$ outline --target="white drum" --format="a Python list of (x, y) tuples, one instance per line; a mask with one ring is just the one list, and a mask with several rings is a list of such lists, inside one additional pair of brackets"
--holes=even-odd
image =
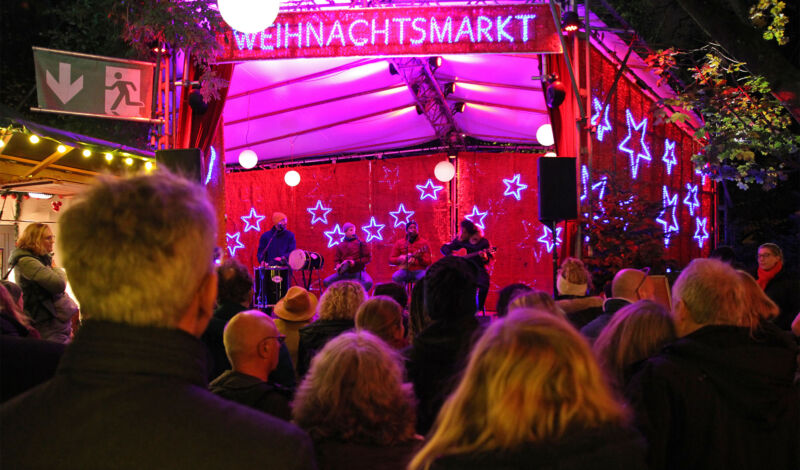
[(288, 265), (294, 270), (303, 270), (322, 269), (324, 262), (324, 258), (320, 254), (313, 252), (300, 249), (296, 249), (289, 254), (288, 259)]

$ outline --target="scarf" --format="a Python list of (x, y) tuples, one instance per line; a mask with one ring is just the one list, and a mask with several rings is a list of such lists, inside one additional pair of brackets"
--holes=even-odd
[(769, 271), (764, 270), (759, 267), (757, 273), (758, 277), (757, 282), (763, 291), (772, 279), (776, 275), (781, 271), (782, 267), (782, 262), (780, 259), (775, 266)]

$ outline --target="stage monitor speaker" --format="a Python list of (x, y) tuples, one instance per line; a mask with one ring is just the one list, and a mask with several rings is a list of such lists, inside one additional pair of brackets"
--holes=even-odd
[(173, 173), (183, 176), (185, 178), (195, 182), (201, 182), (202, 176), (202, 158), (201, 151), (196, 148), (191, 148), (187, 149), (156, 150), (156, 161), (158, 165), (163, 165)]
[(566, 220), (577, 220), (578, 210), (576, 174), (576, 159), (567, 157), (541, 157), (538, 161), (539, 211), (539, 220), (556, 222)]

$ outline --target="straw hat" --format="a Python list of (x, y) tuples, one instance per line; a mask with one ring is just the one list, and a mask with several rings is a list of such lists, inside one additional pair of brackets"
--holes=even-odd
[(315, 313), (318, 300), (316, 296), (300, 286), (291, 286), (284, 297), (278, 301), (274, 308), (274, 313), (277, 317), (287, 321), (292, 321), (297, 322), (309, 320)]

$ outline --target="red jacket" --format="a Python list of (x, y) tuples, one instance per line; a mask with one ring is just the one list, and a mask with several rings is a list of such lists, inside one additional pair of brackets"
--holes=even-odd
[(413, 243), (409, 244), (406, 237), (399, 239), (394, 243), (389, 260), (390, 264), (396, 265), (400, 265), (402, 261), (401, 257), (405, 256), (407, 252), (411, 258), (407, 269), (412, 271), (424, 269), (431, 264), (431, 250), (428, 241), (418, 236)]
[(352, 260), (356, 263), (345, 271), (348, 273), (356, 273), (364, 270), (366, 264), (370, 262), (371, 258), (371, 254), (369, 246), (357, 238), (350, 240), (344, 239), (341, 243), (335, 246), (335, 265), (341, 264), (344, 260)]

